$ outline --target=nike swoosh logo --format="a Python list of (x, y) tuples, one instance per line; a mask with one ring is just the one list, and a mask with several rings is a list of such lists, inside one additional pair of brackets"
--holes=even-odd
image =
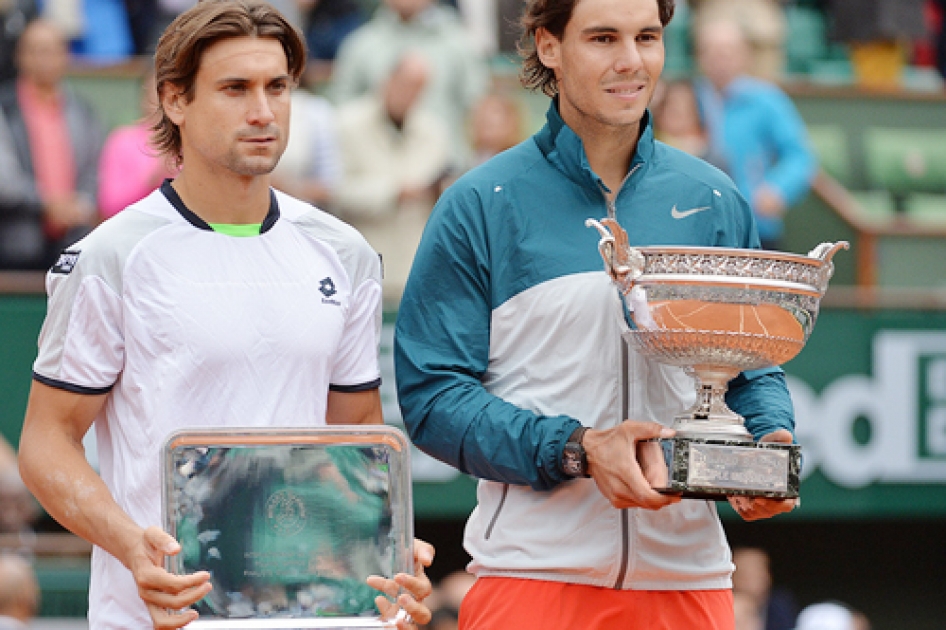
[(711, 208), (711, 206), (706, 206), (695, 208), (689, 210), (683, 211), (679, 211), (675, 204), (671, 210), (671, 214), (674, 219), (682, 219), (697, 213), (707, 210)]

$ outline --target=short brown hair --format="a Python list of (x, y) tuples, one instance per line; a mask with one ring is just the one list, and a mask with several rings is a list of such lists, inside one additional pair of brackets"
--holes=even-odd
[[(560, 40), (579, 0), (528, 0), (520, 21), (522, 32), (518, 47), (519, 53), (523, 60), (520, 78), (523, 87), (532, 90), (540, 90), (548, 96), (555, 96), (558, 92), (558, 85), (553, 71), (542, 64), (535, 46), (535, 35), (538, 29), (543, 28)], [(675, 8), (675, 0), (654, 0), (658, 6), (661, 25), (666, 26), (671, 21)]]
[(158, 106), (150, 140), (153, 148), (179, 166), (182, 160), (182, 143), (180, 129), (168, 117), (164, 111), (160, 96), (169, 84), (179, 87), (188, 103), (194, 98), (194, 84), (204, 51), (218, 40), (249, 36), (277, 39), (286, 53), (290, 75), (297, 84), (305, 68), (306, 51), (303, 39), (285, 17), (269, 4), (255, 0), (200, 0), (197, 5), (179, 15), (166, 29), (158, 42), (154, 60)]

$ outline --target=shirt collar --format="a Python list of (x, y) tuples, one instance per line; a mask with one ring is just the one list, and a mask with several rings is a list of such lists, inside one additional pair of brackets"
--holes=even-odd
[[(160, 188), (162, 193), (176, 210), (182, 215), (182, 217), (194, 226), (202, 230), (213, 231), (210, 225), (187, 207), (171, 184), (172, 179), (165, 179)], [(262, 223), (260, 231), (261, 235), (265, 233), (274, 226), (280, 215), (278, 204), (275, 194), (270, 188), (270, 204), (268, 212)]]

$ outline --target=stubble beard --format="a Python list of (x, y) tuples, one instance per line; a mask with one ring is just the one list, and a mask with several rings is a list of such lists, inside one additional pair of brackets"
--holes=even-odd
[(578, 122), (584, 127), (588, 128), (588, 123), (592, 123), (601, 129), (607, 129), (610, 133), (635, 132), (639, 128), (643, 115), (644, 109), (641, 110), (640, 115), (636, 115), (630, 118), (627, 111), (610, 115), (606, 113), (600, 108), (593, 111), (589, 111), (588, 103), (581, 100), (573, 98), (566, 92), (560, 96), (567, 101), (570, 108), (576, 113), (580, 120)]
[(224, 165), (230, 171), (238, 175), (247, 177), (266, 175), (272, 173), (282, 155), (284, 148), (271, 155), (241, 155), (236, 151), (231, 151), (227, 154)]

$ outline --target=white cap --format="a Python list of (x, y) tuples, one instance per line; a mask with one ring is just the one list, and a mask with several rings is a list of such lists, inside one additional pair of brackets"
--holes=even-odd
[(850, 610), (836, 603), (825, 602), (811, 605), (802, 610), (797, 619), (795, 630), (854, 630), (854, 618)]

